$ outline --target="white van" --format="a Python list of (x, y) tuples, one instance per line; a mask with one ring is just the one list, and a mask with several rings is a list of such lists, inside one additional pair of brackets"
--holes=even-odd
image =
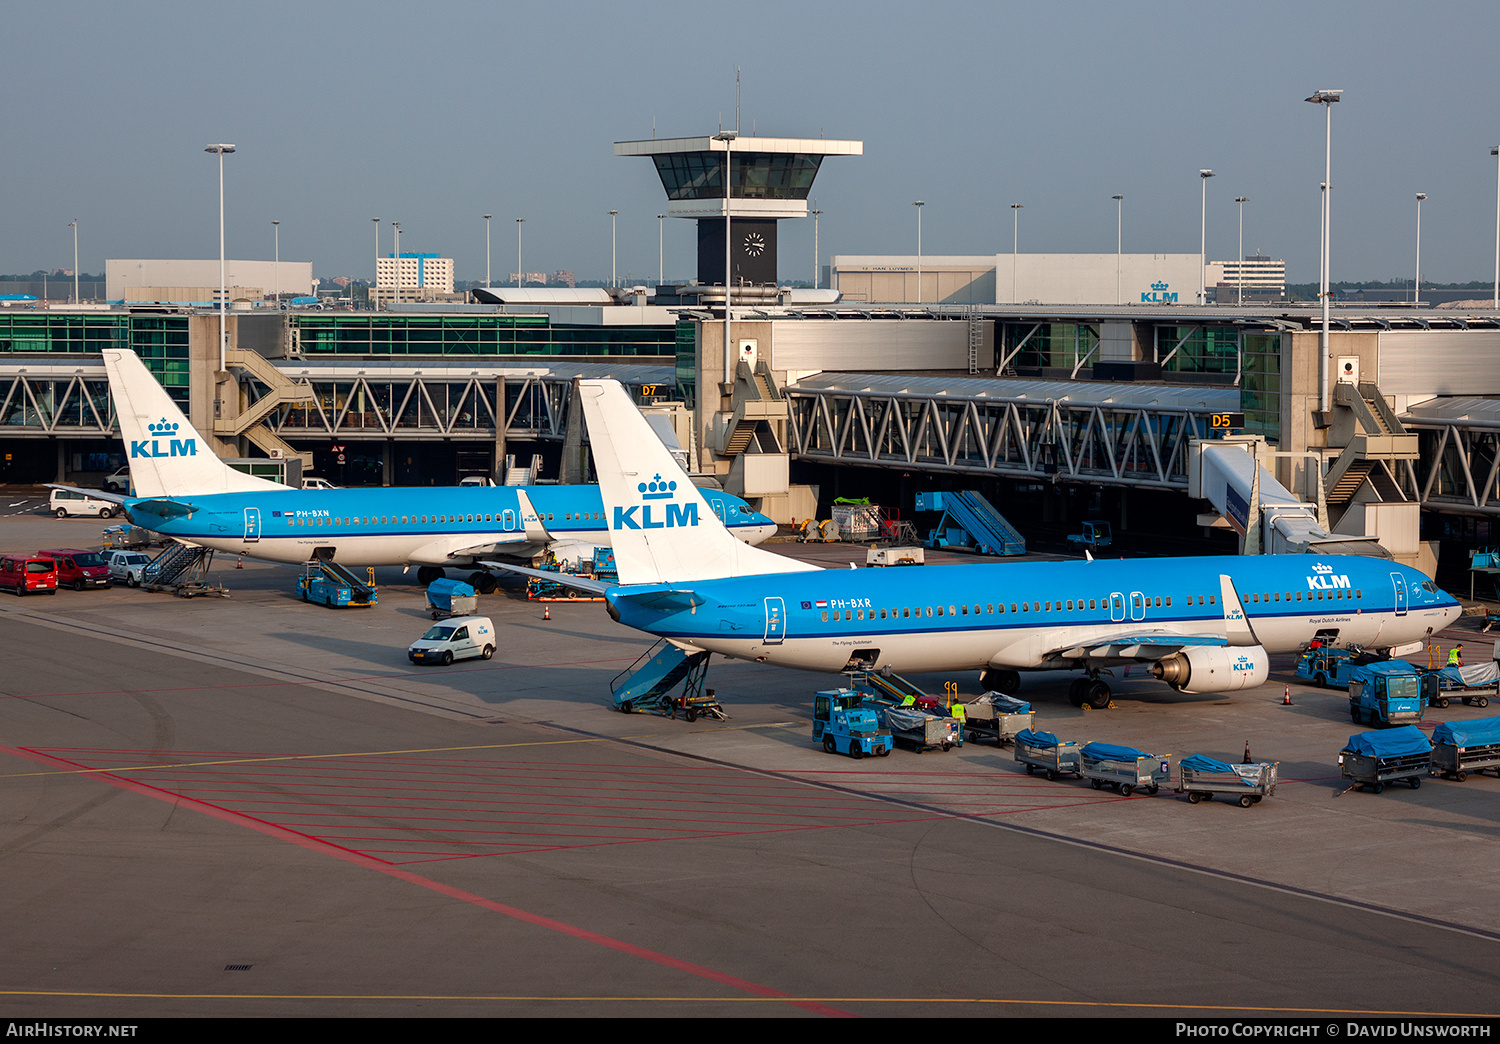
[(118, 510), (118, 505), (104, 500), (97, 500), (79, 492), (53, 488), (50, 493), (49, 508), (56, 517), (63, 518), (73, 515), (96, 515), (100, 518), (107, 519), (112, 518)]
[(479, 657), (490, 660), (495, 652), (495, 630), (489, 617), (469, 616), (454, 618), (434, 624), (423, 636), (412, 644), (408, 652), (409, 660), (415, 664), (435, 663), (450, 664), (457, 659)]

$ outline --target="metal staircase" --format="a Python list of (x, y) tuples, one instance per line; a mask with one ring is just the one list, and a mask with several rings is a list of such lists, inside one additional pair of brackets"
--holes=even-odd
[[(928, 537), (928, 547), (968, 546), (983, 554), (998, 555), (1020, 555), (1026, 552), (1024, 537), (1004, 518), (982, 494), (976, 491), (918, 493), (915, 508), (920, 511), (939, 511), (944, 515)], [(951, 520), (954, 526), (946, 525)]]
[(670, 708), (672, 691), (681, 683), (684, 687), (684, 698), (701, 697), (710, 656), (708, 652), (687, 653), (663, 640), (655, 645), (611, 681), (611, 690), (616, 708), (624, 712), (667, 713)]
[(1347, 507), (1368, 480), (1380, 501), (1406, 501), (1393, 469), (1396, 462), (1418, 460), (1418, 440), (1415, 434), (1408, 433), (1375, 385), (1367, 383), (1340, 383), (1335, 386), (1334, 402), (1346, 412), (1347, 422), (1340, 425), (1346, 445), (1325, 476), (1326, 500), (1330, 509)]
[(227, 595), (227, 590), (220, 585), (209, 584), (207, 577), (214, 553), (211, 549), (174, 541), (142, 570), (141, 587), (149, 591), (171, 589), (181, 597), (191, 597), (204, 594)]
[(301, 458), (305, 467), (311, 467), (312, 453), (298, 451), (264, 426), (262, 421), (280, 406), (308, 400), (314, 395), (309, 385), (292, 381), (272, 363), (257, 352), (243, 349), (228, 349), (225, 354), (225, 365), (249, 375), (266, 388), (266, 393), (234, 416), (215, 419), (214, 434), (226, 438), (244, 435), (250, 442), (271, 455)]

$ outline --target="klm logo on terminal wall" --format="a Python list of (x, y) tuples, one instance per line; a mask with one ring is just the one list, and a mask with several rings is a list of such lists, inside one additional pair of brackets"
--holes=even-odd
[[(638, 530), (697, 526), (699, 522), (697, 502), (682, 504), (673, 502), (677, 485), (676, 481), (666, 481), (658, 474), (648, 483), (638, 483), (638, 490), (648, 503), (627, 508), (615, 507), (613, 526), (616, 530), (633, 529)], [(653, 517), (653, 509), (664, 512), (664, 517), (659, 516)], [(638, 521), (636, 517), (637, 511), (641, 513)]]
[(1164, 282), (1151, 283), (1151, 292), (1142, 292), (1140, 296), (1141, 303), (1178, 303), (1178, 292), (1168, 292), (1168, 283)]
[(185, 439), (175, 438), (179, 425), (164, 418), (158, 422), (147, 425), (151, 437), (143, 440), (130, 440), (130, 457), (135, 458), (155, 458), (196, 456), (196, 439), (190, 437)]

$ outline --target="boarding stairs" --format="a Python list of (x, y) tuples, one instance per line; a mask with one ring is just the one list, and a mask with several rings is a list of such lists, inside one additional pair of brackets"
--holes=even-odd
[(668, 714), (672, 709), (673, 700), (671, 693), (680, 683), (683, 687), (682, 703), (689, 707), (694, 699), (703, 699), (703, 686), (711, 653), (707, 652), (687, 653), (664, 640), (658, 642), (632, 664), (613, 679), (610, 686), (616, 708), (626, 713), (637, 712)]
[(141, 587), (149, 591), (172, 590), (181, 597), (192, 597), (198, 595), (212, 595), (227, 596), (228, 592), (223, 586), (210, 584), (207, 579), (214, 553), (211, 549), (175, 541), (154, 558), (142, 571)]
[(938, 525), (932, 530), (927, 541), (929, 547), (970, 547), (982, 554), (1007, 556), (1026, 554), (1025, 538), (1006, 520), (982, 494), (976, 491), (918, 493), (916, 499), (916, 510), (943, 512)]
[(542, 455), (533, 455), (529, 467), (521, 467), (516, 465), (514, 455), (507, 455), (504, 482), (504, 486), (523, 486), (536, 484), (542, 469)]

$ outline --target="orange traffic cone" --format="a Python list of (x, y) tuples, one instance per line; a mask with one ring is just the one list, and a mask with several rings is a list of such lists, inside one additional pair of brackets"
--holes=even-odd
[(1284, 689), (1284, 698), (1282, 704), (1284, 706), (1291, 706), (1292, 702), (1290, 698), (1290, 690), (1288, 684)]
[(543, 620), (550, 620), (550, 606), (544, 606), (544, 611)]
[(236, 569), (243, 569), (242, 558), (243, 560), (243, 555), (241, 554), (237, 557)]

